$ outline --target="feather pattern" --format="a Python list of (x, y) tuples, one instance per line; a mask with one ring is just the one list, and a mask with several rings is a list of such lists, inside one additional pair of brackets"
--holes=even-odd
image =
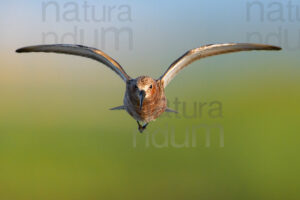
[(40, 45), (24, 47), (16, 50), (16, 52), (20, 53), (29, 52), (49, 52), (67, 54), (80, 56), (90, 58), (100, 62), (106, 65), (107, 66), (123, 79), (124, 82), (131, 79), (130, 77), (121, 66), (120, 64), (105, 53), (102, 51), (95, 48), (88, 47), (80, 45), (64, 44), (56, 44), (52, 45)]
[(199, 59), (211, 56), (215, 56), (216, 55), (229, 53), (242, 51), (261, 50), (279, 50), (282, 48), (275, 46), (261, 44), (239, 43), (226, 43), (224, 44), (218, 44), (208, 45), (193, 49), (187, 52), (172, 63), (163, 75), (159, 78), (163, 83), (164, 87), (166, 87), (173, 78), (184, 68), (193, 62)]

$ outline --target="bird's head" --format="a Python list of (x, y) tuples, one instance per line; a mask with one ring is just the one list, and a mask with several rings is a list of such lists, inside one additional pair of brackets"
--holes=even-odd
[(130, 91), (139, 101), (140, 109), (142, 109), (144, 101), (152, 97), (157, 89), (157, 84), (156, 80), (152, 79), (151, 77), (145, 76), (141, 76), (137, 78), (130, 80), (129, 84), (128, 85)]

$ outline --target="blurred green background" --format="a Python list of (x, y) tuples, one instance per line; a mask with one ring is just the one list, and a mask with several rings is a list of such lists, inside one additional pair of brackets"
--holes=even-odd
[[(300, 106), (299, 29), (300, 21), (297, 17), (295, 8), (300, 9), (300, 1), (292, 0), (293, 9), (289, 9), (288, 1), (203, 0), (199, 1), (139, 1), (135, 0), (121, 1), (112, 0), (86, 1), (0, 1), (1, 46), (0, 55), (0, 200), (108, 199), (299, 199), (300, 151), (299, 120)], [(172, 108), (176, 98), (182, 102), (179, 108), (180, 116), (165, 115), (150, 124), (144, 134), (137, 133), (137, 123), (124, 111), (109, 111), (109, 108), (122, 104), (125, 87), (121, 79), (100, 63), (80, 57), (50, 54), (15, 54), (15, 49), (23, 46), (53, 42), (66, 43), (78, 43), (102, 49), (122, 64), (130, 76), (148, 75), (157, 78), (165, 71), (168, 65), (189, 49), (210, 43), (239, 42), (260, 42), (283, 46), (282, 52), (249, 52), (218, 56), (196, 62), (179, 74), (165, 90)], [(101, 30), (126, 28), (117, 42), (111, 33), (105, 37), (101, 36)], [(220, 102), (222, 116), (212, 117), (213, 102)], [(201, 109), (197, 108), (198, 117), (187, 117), (193, 115), (195, 102), (207, 105)], [(50, 31), (53, 36), (42, 37)], [(84, 34), (80, 41), (79, 30)], [(114, 47), (116, 41), (120, 48)], [(181, 147), (175, 144), (186, 144)], [(183, 101), (186, 107), (184, 112)]]

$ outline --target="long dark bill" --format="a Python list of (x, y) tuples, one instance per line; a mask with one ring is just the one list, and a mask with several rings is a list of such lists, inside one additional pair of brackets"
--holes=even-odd
[(140, 111), (142, 108), (144, 99), (146, 94), (144, 90), (142, 90), (142, 92), (141, 90), (139, 94), (140, 104)]

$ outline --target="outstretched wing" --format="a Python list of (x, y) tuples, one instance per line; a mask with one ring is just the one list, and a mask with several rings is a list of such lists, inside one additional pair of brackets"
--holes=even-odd
[(174, 78), (176, 74), (188, 65), (193, 62), (199, 59), (211, 56), (228, 53), (241, 51), (262, 50), (281, 50), (281, 48), (279, 47), (268, 45), (260, 44), (238, 43), (229, 43), (225, 44), (218, 44), (208, 45), (193, 49), (187, 52), (171, 64), (169, 68), (166, 71), (159, 79), (160, 80), (161, 80), (164, 85), (164, 87), (166, 87), (170, 81)]
[(121, 65), (109, 56), (102, 51), (97, 49), (84, 46), (80, 45), (62, 44), (54, 44), (52, 45), (40, 45), (24, 47), (16, 50), (16, 52), (20, 53), (27, 52), (50, 52), (75, 55), (80, 56), (81, 56), (93, 59), (98, 61), (104, 64), (114, 71), (115, 72), (126, 82), (126, 81), (131, 79), (130, 77), (121, 66)]

